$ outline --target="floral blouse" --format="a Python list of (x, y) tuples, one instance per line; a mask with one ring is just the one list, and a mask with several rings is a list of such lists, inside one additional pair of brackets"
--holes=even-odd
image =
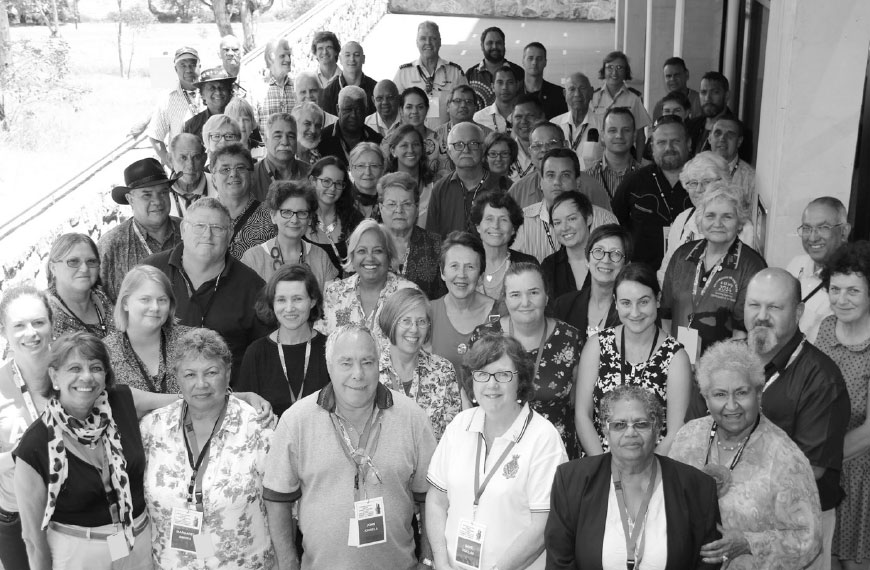
[(163, 570), (182, 568), (189, 570), (240, 569), (272, 569), (276, 567), (276, 560), (267, 525), (265, 505), (262, 496), (262, 482), (266, 459), (276, 421), (274, 416), (265, 424), (258, 423), (255, 410), (231, 395), (224, 422), (212, 441), (203, 480), (204, 523), (203, 532), (211, 533), (215, 547), (215, 558), (198, 559), (196, 555), (169, 549), (172, 508), (186, 508), (188, 483), (193, 472), (188, 461), (181, 422), (182, 400), (146, 415), (139, 423), (147, 461), (145, 475), (145, 497), (153, 528), (152, 552), (155, 568)]
[(98, 324), (83, 323), (76, 317), (67, 312), (55, 291), (50, 288), (48, 297), (52, 310), (53, 319), (52, 336), (55, 340), (65, 333), (81, 331), (93, 334), (101, 339), (115, 332), (114, 316), (114, 306), (105, 293), (100, 288), (92, 288), (92, 295), (93, 300), (102, 320), (102, 326)]
[[(574, 386), (574, 372), (579, 362), (581, 342), (580, 331), (568, 324), (554, 318), (555, 328), (546, 341), (537, 376), (533, 380), (535, 391), (531, 404), (532, 408), (555, 426), (560, 435), (565, 446), (569, 459), (579, 458), (580, 447), (576, 432), (574, 417), (574, 408), (571, 397)], [(471, 345), (486, 332), (502, 332), (500, 319), (478, 326), (472, 334), (469, 343)], [(534, 362), (537, 358), (538, 348), (527, 352)]]
[(147, 377), (143, 374), (144, 366), (124, 333), (115, 331), (103, 340), (109, 353), (110, 363), (117, 382), (148, 392), (152, 392), (168, 394), (177, 394), (181, 392), (175, 373), (175, 364), (178, 358), (177, 350), (178, 344), (178, 339), (193, 328), (183, 325), (174, 325), (167, 331), (161, 332), (161, 351), (165, 351), (166, 356), (165, 360), (161, 357), (157, 375)]
[(357, 289), (359, 276), (355, 274), (347, 278), (333, 281), (326, 285), (324, 292), (324, 316), (316, 323), (314, 328), (326, 336), (338, 327), (350, 324), (354, 324), (368, 328), (377, 341), (379, 350), (385, 350), (390, 344), (389, 340), (380, 329), (378, 325), (378, 318), (387, 298), (398, 290), (405, 288), (418, 288), (416, 284), (391, 272), (372, 312), (366, 319)]
[(417, 365), (412, 381), (406, 388), (393, 367), (389, 350), (382, 350), (380, 354), (379, 366), (380, 382), (389, 388), (401, 392), (415, 400), (420, 407), (427, 412), (437, 441), (438, 441), (447, 425), (461, 410), (461, 402), (457, 377), (452, 363), (444, 358), (421, 349), (418, 354)]
[[(741, 531), (749, 544), (752, 553), (733, 558), (728, 565), (728, 570), (790, 570), (807, 567), (820, 551), (821, 543), (820, 505), (815, 479), (810, 465), (804, 454), (786, 434), (762, 415), (759, 424), (746, 444), (743, 454), (728, 478), (718, 477), (720, 510), (724, 529)], [(708, 463), (716, 464), (715, 456), (708, 461), (709, 438), (713, 420), (709, 415), (687, 423), (677, 433), (669, 453), (669, 457), (703, 470)]]

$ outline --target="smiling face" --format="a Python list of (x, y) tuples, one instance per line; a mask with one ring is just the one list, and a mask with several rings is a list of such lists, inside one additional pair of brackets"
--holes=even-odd
[(389, 186), (384, 189), (381, 213), (384, 225), (393, 233), (403, 234), (414, 226), (417, 216), (417, 207), (414, 201), (414, 195), (400, 186)]
[(267, 156), (273, 161), (283, 164), (289, 164), (294, 160), (297, 148), (297, 130), (296, 125), (288, 121), (280, 120), (276, 120), (268, 130), (266, 144)]
[[(615, 281), (617, 275), (625, 265), (626, 261), (624, 255), (625, 250), (624, 245), (621, 239), (615, 236), (611, 236), (601, 239), (593, 244), (590, 253), (587, 263), (591, 280), (606, 288), (611, 287)], [(622, 258), (617, 262), (612, 261), (608, 252), (618, 252), (623, 254)], [(596, 259), (594, 253), (599, 253), (594, 250), (600, 250), (605, 254), (601, 260)]]
[[(821, 265), (847, 240), (848, 232), (847, 225), (842, 225), (836, 210), (824, 204), (810, 204), (804, 211), (802, 215), (802, 225), (817, 229), (801, 236), (802, 245), (804, 250), (817, 265)], [(830, 231), (824, 231), (817, 228), (831, 227)]]
[(423, 26), (418, 28), (416, 43), (421, 59), (428, 59), (437, 58), (441, 47), (441, 41), (440, 32), (435, 28), (431, 26)]
[[(332, 165), (327, 165), (323, 169), (319, 177), (309, 177), (315, 187), (318, 201), (321, 205), (330, 206), (336, 203), (345, 189), (343, 186), (346, 177), (344, 171), (336, 166)], [(342, 188), (338, 188), (336, 184), (342, 185)]]
[(528, 141), (531, 134), (532, 125), (539, 121), (544, 119), (544, 116), (533, 103), (523, 103), (517, 105), (514, 109), (512, 117), (513, 123), (513, 132), (521, 141)]
[[(224, 124), (211, 132), (206, 142), (208, 153), (213, 153), (217, 150), (230, 144), (241, 140), (241, 132), (232, 125), (230, 124)], [(231, 140), (227, 140), (223, 135), (232, 135)]]
[(566, 200), (558, 205), (553, 211), (552, 221), (556, 237), (559, 242), (567, 248), (584, 248), (589, 236), (589, 232), (590, 222), (585, 219), (573, 200)]
[(511, 156), (510, 149), (507, 142), (500, 141), (493, 144), (492, 145), (486, 155), (486, 162), (490, 171), (494, 174), (506, 175), (510, 167), (510, 162)]
[(628, 427), (621, 431), (609, 428), (612, 422), (625, 422), (632, 424), (639, 422), (651, 422), (652, 420), (646, 412), (642, 403), (634, 398), (626, 400), (620, 400), (612, 404), (610, 417), (606, 418), (607, 423), (605, 434), (610, 447), (610, 452), (617, 461), (636, 462), (652, 454), (656, 441), (652, 426), (648, 429), (638, 429), (634, 426)]
[(226, 81), (208, 81), (200, 87), (200, 92), (204, 102), (211, 114), (221, 114), (224, 110), (229, 102), (231, 97), (232, 86), (230, 82)]
[(309, 325), (309, 318), (311, 310), (315, 308), (316, 302), (309, 296), (304, 281), (281, 281), (276, 284), (273, 306), (274, 313), (281, 327), (290, 330), (296, 330)]
[(538, 170), (541, 171), (541, 162), (545, 154), (550, 150), (563, 147), (565, 142), (564, 135), (559, 127), (548, 125), (542, 125), (534, 129), (530, 134), (530, 152), (532, 160)]
[(403, 123), (409, 124), (413, 126), (418, 127), (424, 123), (428, 110), (428, 102), (417, 94), (409, 94), (404, 98), (404, 102), (401, 110)]
[(423, 146), (419, 133), (406, 133), (398, 142), (395, 146), (390, 149), (391, 154), (397, 161), (400, 166), (412, 171), (417, 168), (423, 155)]
[(370, 283), (382, 283), (386, 280), (389, 269), (389, 258), (387, 250), (380, 233), (371, 230), (363, 233), (356, 247), (352, 252), (353, 266), (360, 279)]
[(760, 390), (752, 386), (746, 375), (738, 371), (722, 369), (714, 371), (710, 374), (710, 385), (705, 399), (711, 415), (718, 426), (732, 436), (737, 436), (753, 426), (759, 414), (762, 394)]
[(490, 31), (482, 39), (482, 50), (484, 58), (490, 63), (497, 64), (504, 61), (505, 51), (505, 38), (500, 35), (497, 31)]
[(376, 193), (376, 185), (384, 171), (383, 159), (382, 155), (373, 151), (365, 151), (358, 156), (356, 162), (352, 165), (354, 182), (358, 190), (367, 193), (372, 194)]
[(311, 111), (300, 111), (297, 121), (299, 136), (297, 140), (298, 144), (307, 149), (313, 149), (317, 147), (321, 140), (321, 133), (323, 125), (323, 117), (322, 113)]
[(627, 62), (621, 58), (617, 58), (605, 63), (605, 83), (608, 88), (613, 91), (619, 90), (623, 86), (627, 73)]
[[(88, 291), (94, 286), (99, 276), (99, 259), (93, 250), (88, 244), (80, 242), (74, 245), (61, 260), (53, 262), (52, 271), (56, 278), (59, 288), (81, 292)], [(78, 263), (78, 267), (70, 267), (66, 262)], [(89, 262), (94, 267), (88, 267)]]
[(45, 361), (48, 357), (52, 331), (52, 325), (47, 307), (41, 299), (32, 295), (22, 295), (9, 303), (3, 316), (3, 333), (14, 359), (32, 359), (36, 361)]
[(618, 113), (612, 113), (607, 116), (604, 125), (604, 131), (603, 142), (606, 149), (612, 153), (619, 155), (627, 154), (630, 150), (633, 143), (635, 130), (633, 121), (631, 117), (627, 115)]
[(868, 278), (860, 273), (835, 273), (831, 275), (828, 293), (832, 311), (840, 322), (850, 324), (858, 322), (870, 313), (870, 290), (868, 290)]
[(635, 334), (640, 334), (654, 326), (658, 311), (658, 300), (653, 290), (649, 287), (638, 282), (625, 280), (621, 282), (615, 291), (616, 306), (620, 320), (626, 329)]
[[(395, 334), (396, 341), (395, 346), (398, 350), (406, 354), (416, 354), (423, 346), (428, 334), (429, 329), (431, 325), (429, 317), (424, 306), (418, 305), (401, 314), (397, 322)], [(424, 323), (428, 323), (422, 326), (420, 325)]]
[(86, 418), (90, 413), (97, 398), (106, 387), (106, 364), (98, 359), (84, 357), (77, 350), (70, 353), (58, 369), (49, 368), (49, 373), (53, 386), (57, 387), (59, 394), (59, 400), (64, 409), (70, 414), (80, 419)]
[(281, 39), (277, 44), (272, 55), (272, 61), (270, 65), (270, 72), (275, 79), (281, 80), (291, 72), (292, 64), (292, 51), (288, 42), (286, 39)]
[(270, 217), (272, 221), (277, 227), (279, 235), (287, 239), (295, 241), (301, 239), (305, 234), (309, 227), (309, 219), (301, 220), (298, 215), (294, 215), (289, 219), (284, 218), (279, 211), (284, 210), (290, 210), (296, 212), (308, 212), (308, 203), (302, 196), (293, 196), (286, 199), (280, 206), (280, 210), (270, 212)]
[(345, 73), (355, 75), (362, 72), (362, 67), (365, 62), (365, 56), (361, 45), (356, 42), (348, 42), (343, 47), (340, 54), (340, 59), (342, 67)]
[(147, 278), (135, 289), (131, 291), (123, 302), (122, 308), (128, 313), (128, 330), (147, 332), (157, 331), (165, 324), (169, 314), (170, 306), (170, 300), (167, 293), (160, 284)]
[(743, 139), (740, 133), (738, 124), (733, 121), (725, 119), (720, 119), (714, 125), (709, 137), (710, 148), (717, 154), (729, 162), (735, 159), (737, 156), (738, 149), (741, 144)]
[(298, 103), (307, 102), (318, 103), (321, 90), (320, 84), (315, 76), (311, 75), (304, 75), (297, 79), (295, 86), (297, 101)]
[(315, 46), (315, 56), (322, 69), (325, 69), (330, 67), (336, 63), (338, 55), (332, 41), (327, 40), (327, 41), (318, 42)]
[[(181, 225), (181, 232), (184, 245), (184, 255), (191, 255), (199, 259), (214, 263), (222, 259), (226, 252), (230, 238), (229, 231), (229, 221), (220, 210), (209, 208), (202, 208), (187, 213)], [(196, 225), (206, 224), (210, 227), (199, 234)], [(220, 235), (210, 226), (219, 226), (224, 229), (224, 233)]]
[(162, 226), (168, 220), (170, 205), (170, 186), (168, 182), (163, 184), (130, 190), (126, 196), (133, 211), (133, 217), (141, 224), (152, 227)]
[(735, 205), (725, 198), (715, 198), (704, 207), (699, 230), (704, 237), (711, 243), (725, 245), (730, 245), (736, 238), (739, 230), (738, 225), (738, 217)]
[(230, 378), (230, 371), (228, 367), (223, 361), (216, 359), (207, 359), (200, 357), (188, 357), (177, 363), (177, 378), (183, 398), (191, 410), (202, 413), (216, 410), (222, 407), (226, 396)]
[(373, 97), (376, 109), (380, 116), (391, 119), (397, 115), (400, 103), (399, 96), (395, 85), (391, 82), (381, 81), (375, 87), (373, 91)]
[(576, 112), (581, 116), (585, 116), (594, 90), (585, 76), (578, 74), (572, 74), (567, 80), (564, 87), (566, 103), (571, 110)]
[(505, 276), (505, 300), (511, 320), (517, 324), (530, 325), (538, 325), (543, 321), (547, 300), (545, 285), (540, 275), (534, 271), (526, 271), (521, 274)]
[(487, 382), (472, 381), (474, 397), (485, 413), (499, 415), (508, 410), (513, 410), (518, 406), (517, 401), (518, 397), (519, 379), (517, 373), (517, 368), (509, 356), (503, 355), (498, 359), (479, 369), (486, 372), (493, 373), (504, 371), (514, 372), (510, 381), (505, 383), (497, 382), (495, 378), (491, 376)]
[(363, 331), (352, 331), (344, 334), (335, 345), (330, 359), (327, 363), (328, 371), (339, 411), (346, 410), (358, 410), (362, 408), (372, 408), (379, 379), (378, 364), (378, 351), (371, 334)]
[(214, 174), (213, 179), (218, 193), (224, 196), (241, 197), (246, 196), (251, 186), (250, 182), (251, 174), (249, 163), (244, 156), (224, 154), (217, 159), (213, 169)]
[(477, 226), (477, 230), (481, 239), (485, 245), (496, 248), (499, 248), (507, 245), (516, 232), (514, 227), (511, 222), (509, 213), (506, 208), (495, 208), (487, 204), (484, 208), (481, 223)]
[(441, 276), (446, 285), (449, 294), (457, 299), (464, 299), (474, 294), (480, 273), (481, 261), (480, 256), (471, 248), (461, 245), (454, 245), (446, 252), (444, 266), (441, 272)]

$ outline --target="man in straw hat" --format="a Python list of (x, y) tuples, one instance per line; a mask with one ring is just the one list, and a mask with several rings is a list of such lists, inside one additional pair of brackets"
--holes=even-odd
[(232, 97), (233, 87), (237, 78), (228, 74), (223, 67), (215, 67), (202, 72), (198, 81), (194, 84), (199, 91), (206, 108), (187, 121), (184, 126), (183, 132), (193, 134), (201, 138), (203, 126), (212, 115), (223, 114)]

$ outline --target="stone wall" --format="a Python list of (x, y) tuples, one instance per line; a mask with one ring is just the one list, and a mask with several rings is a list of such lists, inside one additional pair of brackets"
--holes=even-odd
[(389, 12), (394, 13), (409, 13), (458, 16), (488, 16), (518, 18), (581, 20), (614, 20), (614, 0), (436, 0), (389, 0)]

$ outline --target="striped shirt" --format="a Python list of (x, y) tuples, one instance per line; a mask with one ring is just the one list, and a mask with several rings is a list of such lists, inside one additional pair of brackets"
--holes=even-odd
[[(540, 262), (549, 255), (554, 253), (562, 247), (558, 242), (549, 215), (548, 208), (545, 202), (541, 201), (523, 209), (524, 219), (523, 224), (518, 230), (512, 248), (516, 250), (533, 256)], [(617, 219), (612, 213), (593, 205), (592, 223), (590, 231), (601, 225), (611, 223), (618, 223)]]
[(605, 189), (612, 200), (616, 190), (628, 174), (642, 167), (642, 164), (629, 154), (630, 164), (625, 170), (620, 172), (608, 167), (604, 156), (585, 171), (590, 176), (596, 179)]
[(177, 135), (183, 132), (184, 123), (195, 115), (205, 109), (196, 90), (192, 91), (186, 91), (179, 84), (176, 88), (165, 96), (158, 104), (153, 113), (147, 131), (147, 137), (163, 142), (167, 145)]
[(258, 92), (251, 94), (252, 104), (257, 115), (260, 132), (267, 133), (266, 122), (270, 114), (281, 112), (289, 113), (296, 104), (295, 87), (292, 78), (288, 75), (280, 82), (270, 75), (263, 83)]

